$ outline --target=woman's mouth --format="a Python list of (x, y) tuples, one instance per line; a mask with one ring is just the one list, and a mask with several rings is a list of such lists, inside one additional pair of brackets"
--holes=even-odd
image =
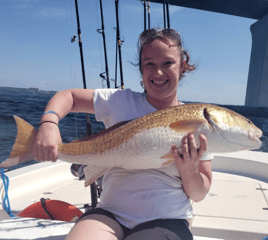
[(157, 85), (159, 85), (164, 84), (168, 82), (168, 80), (164, 81), (155, 81), (151, 80), (151, 82)]

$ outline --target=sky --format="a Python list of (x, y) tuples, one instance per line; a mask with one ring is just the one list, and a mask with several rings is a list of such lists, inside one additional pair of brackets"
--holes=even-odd
[[(70, 88), (83, 88), (80, 57), (78, 42), (71, 43), (71, 37), (77, 33), (77, 26), (74, 0), (10, 0), (0, 2), (0, 86), (25, 88), (36, 87), (42, 90), (49, 90), (58, 91)], [(198, 63), (198, 68), (183, 79), (178, 90), (178, 97), (180, 101), (188, 101), (221, 104), (244, 105), (245, 99), (252, 41), (250, 27), (256, 20), (199, 10), (170, 6), (170, 26), (180, 32), (183, 42), (183, 47), (190, 54), (192, 63)], [(101, 20), (99, 0), (78, 0), (87, 87), (93, 89), (106, 87), (106, 83), (99, 77), (100, 73), (105, 72), (105, 66), (102, 36), (96, 31), (101, 28)], [(143, 6), (139, 0), (119, 0), (119, 13), (120, 35), (124, 42), (121, 48), (122, 52), (123, 73), (125, 88), (129, 88), (135, 91), (143, 91), (140, 85), (141, 77), (137, 68), (132, 63), (137, 63), (137, 42), (139, 34), (143, 31)], [(103, 8), (108, 60), (110, 80), (115, 78), (116, 30), (115, 4), (113, 0), (102, 0)], [(151, 27), (164, 27), (162, 5), (155, 3), (151, 3)], [(120, 85), (120, 76), (118, 67), (118, 81)], [(115, 84), (111, 82), (111, 88)]]

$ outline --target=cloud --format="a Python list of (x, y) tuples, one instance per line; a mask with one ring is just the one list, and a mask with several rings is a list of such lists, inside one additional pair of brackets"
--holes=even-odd
[(56, 8), (47, 8), (43, 10), (40, 13), (40, 15), (46, 18), (52, 19), (61, 18), (65, 18), (66, 14), (66, 9)]
[(32, 3), (37, 1), (36, 0), (16, 0), (15, 2), (14, 0), (13, 7), (20, 9), (26, 9), (30, 8), (34, 6)]

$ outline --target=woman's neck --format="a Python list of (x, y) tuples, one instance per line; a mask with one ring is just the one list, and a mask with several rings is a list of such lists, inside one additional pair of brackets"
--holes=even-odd
[(147, 94), (146, 98), (149, 103), (155, 108), (159, 110), (162, 109), (167, 108), (172, 106), (176, 106), (180, 105), (180, 102), (178, 101), (177, 94), (174, 98), (170, 99), (156, 99), (148, 97), (148, 96)]

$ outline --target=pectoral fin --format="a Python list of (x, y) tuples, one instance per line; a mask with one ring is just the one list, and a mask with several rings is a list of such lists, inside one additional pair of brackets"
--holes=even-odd
[(201, 126), (206, 121), (202, 120), (184, 120), (182, 121), (174, 122), (169, 125), (169, 127), (173, 130), (177, 132), (179, 132), (186, 135), (186, 134), (196, 132)]
[(90, 164), (84, 168), (85, 178), (85, 187), (89, 186), (91, 184), (96, 180), (105, 174), (111, 168), (102, 167)]
[[(167, 159), (167, 161), (165, 161), (162, 165), (163, 167), (173, 163), (175, 160), (174, 156), (172, 155), (171, 151), (161, 157), (159, 158), (163, 159)], [(179, 154), (182, 154), (182, 148), (178, 148), (177, 150)]]

